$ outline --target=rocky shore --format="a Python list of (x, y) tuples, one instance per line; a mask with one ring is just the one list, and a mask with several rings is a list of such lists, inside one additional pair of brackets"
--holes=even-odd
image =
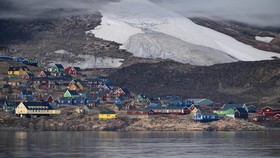
[(66, 113), (58, 116), (46, 117), (41, 116), (36, 118), (20, 118), (8, 113), (0, 112), (0, 130), (23, 130), (30, 131), (34, 130), (43, 131), (260, 131), (269, 130), (269, 128), (249, 122), (242, 120), (235, 119), (226, 117), (222, 118), (218, 121), (206, 123), (195, 122), (190, 118), (193, 116), (189, 115), (179, 116), (175, 115), (155, 116), (147, 118), (137, 119), (133, 119), (126, 117), (121, 117), (117, 119), (109, 120), (99, 120), (97, 114), (92, 114), (82, 115), (75, 113)]

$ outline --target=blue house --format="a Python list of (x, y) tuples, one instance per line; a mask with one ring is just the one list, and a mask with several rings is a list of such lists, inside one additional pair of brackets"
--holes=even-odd
[(68, 97), (60, 97), (59, 99), (59, 103), (62, 104), (72, 104), (72, 98)]
[(34, 95), (32, 91), (24, 90), (22, 90), (20, 94), (20, 99), (24, 99), (31, 100), (34, 98)]
[(108, 86), (112, 86), (113, 85), (109, 79), (108, 77), (98, 76), (97, 78), (101, 80), (104, 84)]
[(219, 115), (210, 111), (206, 110), (198, 110), (195, 114), (193, 119), (196, 121), (204, 122), (208, 122), (215, 121), (219, 120)]
[(183, 102), (184, 106), (191, 107), (192, 104), (193, 106), (193, 101), (188, 99)]
[(73, 98), (72, 103), (74, 105), (85, 105), (86, 103), (86, 98), (84, 97), (75, 97), (77, 98)]
[(119, 107), (120, 106), (124, 104), (125, 103), (125, 99), (122, 97), (116, 97), (118, 98), (114, 99), (114, 104)]

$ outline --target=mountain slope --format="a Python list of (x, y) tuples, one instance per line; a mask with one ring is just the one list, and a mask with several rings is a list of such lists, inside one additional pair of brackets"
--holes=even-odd
[(173, 62), (162, 62), (151, 64), (137, 64), (123, 68), (110, 75), (110, 76), (114, 83), (125, 87), (137, 93), (143, 93), (152, 96), (161, 96), (178, 95), (185, 98), (207, 98), (212, 99), (217, 102), (227, 102), (231, 101), (236, 102), (252, 102), (260, 104), (263, 103), (277, 103), (280, 92), (280, 69), (279, 71), (280, 64), (280, 60), (273, 60), (271, 61), (243, 62), (239, 62), (223, 64), (219, 64), (211, 66), (195, 66)]
[[(131, 48), (132, 43), (137, 43), (135, 40), (137, 35), (142, 36), (142, 33), (149, 34), (155, 34), (160, 33), (177, 38), (187, 43), (196, 45), (197, 48), (201, 46), (210, 48), (214, 53), (218, 50), (238, 60), (245, 61), (252, 61), (269, 59), (273, 56), (280, 56), (279, 54), (259, 50), (238, 41), (228, 36), (210, 29), (195, 24), (190, 20), (183, 16), (166, 9), (146, 0), (139, 1), (137, 0), (125, 0), (115, 3), (111, 3), (107, 5), (101, 10), (101, 14), (103, 15), (101, 25), (94, 30), (88, 31), (97, 37), (123, 44), (122, 48), (127, 49)], [(152, 58), (166, 58), (170, 59), (171, 54), (167, 55), (162, 55), (160, 49), (156, 50), (152, 49), (141, 52), (141, 48), (137, 49), (135, 47), (132, 51), (133, 55), (144, 57), (150, 56), (149, 52), (155, 52)], [(182, 58), (180, 54), (172, 54), (173, 58), (178, 59)], [(202, 65), (210, 65), (206, 59)], [(155, 39), (153, 45), (161, 44), (155, 42)], [(192, 56), (189, 51), (187, 56)], [(192, 61), (192, 63), (196, 63), (198, 61)], [(220, 63), (225, 62), (222, 59)], [(201, 54), (206, 52), (200, 51)], [(179, 43), (177, 47), (181, 47)], [(219, 54), (215, 54), (217, 57)], [(184, 59), (188, 61), (190, 59)]]

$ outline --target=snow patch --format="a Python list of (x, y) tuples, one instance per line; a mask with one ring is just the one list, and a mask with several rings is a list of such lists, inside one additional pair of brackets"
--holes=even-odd
[(256, 35), (255, 40), (267, 43), (269, 43), (275, 38), (271, 37), (263, 37), (257, 36)]
[[(101, 11), (103, 16), (101, 25), (95, 29), (87, 32), (88, 33), (93, 33), (97, 37), (123, 44), (122, 48), (126, 49), (133, 53), (135, 56), (169, 58), (182, 62), (189, 62), (194, 61), (189, 57), (194, 57), (195, 52), (200, 54), (196, 57), (203, 61), (197, 63), (193, 62), (192, 64), (204, 63), (207, 65), (219, 62), (223, 63), (228, 62), (239, 60), (247, 61), (264, 60), (273, 59), (270, 57), (275, 56), (280, 57), (280, 55), (275, 53), (259, 50), (238, 41), (231, 37), (205, 27), (197, 25), (190, 20), (179, 14), (159, 6), (147, 0), (123, 0), (119, 2), (112, 2), (105, 6)], [(213, 60), (207, 61), (208, 57), (202, 58), (214, 50), (219, 54), (212, 53), (212, 55), (219, 55), (223, 54), (218, 61), (212, 62)], [(170, 36), (174, 37), (179, 44), (172, 43), (173, 46), (167, 47), (168, 43), (163, 44), (164, 39), (155, 39), (158, 38), (168, 38), (165, 40), (170, 42)], [(169, 36), (158, 36), (156, 35), (151, 38), (141, 34), (157, 34), (162, 33)], [(211, 51), (205, 51), (206, 48), (211, 48)], [(187, 42), (184, 44), (180, 44), (181, 41)], [(186, 54), (188, 52), (192, 52), (192, 55)], [(183, 48), (188, 51), (182, 51)], [(142, 43), (136, 43), (140, 41)], [(229, 56), (232, 58), (229, 60)], [(225, 52), (227, 56), (224, 55)]]
[[(79, 67), (83, 69), (88, 68), (117, 68), (121, 66), (124, 60), (124, 59), (115, 58), (105, 57), (96, 57), (92, 55), (74, 55), (74, 54), (64, 50), (60, 50), (53, 52), (60, 55), (63, 55), (60, 57), (58, 57), (51, 62), (50, 65), (59, 63), (66, 67), (70, 66)], [(71, 61), (67, 61), (63, 60), (63, 56), (65, 55), (70, 56), (70, 57), (74, 57), (75, 60)]]
[(165, 34), (159, 33), (148, 34), (142, 33), (143, 34), (138, 34), (131, 36), (125, 46), (129, 52), (135, 52), (134, 55), (138, 57), (149, 58), (155, 58), (170, 59), (184, 63), (188, 63), (194, 65), (211, 65), (219, 63), (223, 63), (234, 62), (238, 60), (223, 52), (216, 50), (212, 48), (200, 46), (188, 43), (177, 38)]

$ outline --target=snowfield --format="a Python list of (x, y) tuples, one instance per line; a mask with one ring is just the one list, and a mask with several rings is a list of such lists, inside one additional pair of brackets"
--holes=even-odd
[(267, 60), (274, 56), (280, 57), (279, 54), (264, 51), (256, 49), (251, 46), (239, 42), (233, 38), (205, 27), (200, 26), (195, 24), (190, 20), (179, 14), (166, 9), (147, 0), (123, 0), (120, 2), (112, 2), (105, 6), (100, 10), (103, 16), (101, 25), (94, 29), (86, 32), (87, 33), (91, 33), (100, 38), (117, 42), (123, 44), (121, 48), (126, 49), (134, 54), (135, 56), (147, 58), (155, 58), (172, 59), (180, 62), (193, 64), (194, 65), (210, 65), (218, 63), (223, 63), (239, 61), (246, 61)]
[(255, 40), (267, 43), (269, 43), (275, 38), (271, 37), (263, 37), (257, 36), (256, 35)]

